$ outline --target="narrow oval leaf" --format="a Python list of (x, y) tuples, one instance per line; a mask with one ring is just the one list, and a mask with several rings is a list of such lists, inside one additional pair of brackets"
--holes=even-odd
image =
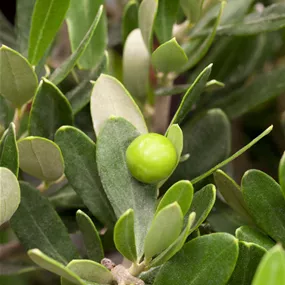
[(279, 168), (279, 181), (285, 198), (285, 151), (280, 161)]
[[(84, 36), (87, 32), (95, 18), (100, 6), (104, 4), (104, 0), (85, 0), (79, 1), (75, 0), (71, 0), (70, 5), (67, 16), (67, 23), (72, 52), (74, 53), (80, 44)], [(85, 69), (91, 69), (95, 67), (99, 62), (103, 55), (107, 45), (107, 26), (106, 15), (104, 11), (103, 14), (99, 21), (97, 27), (89, 44), (82, 55), (79, 59), (78, 64), (80, 68)]]
[(95, 225), (94, 224), (89, 216), (79, 209), (76, 214), (76, 219), (79, 229), (81, 232), (83, 236), (84, 244), (87, 252), (88, 258), (94, 261), (99, 262), (104, 258), (104, 252), (101, 240), (98, 232)]
[(243, 226), (237, 229), (235, 234), (236, 236), (239, 240), (251, 243), (254, 243), (266, 249), (267, 250), (271, 249), (275, 244), (276, 243), (267, 236), (261, 232), (256, 229), (252, 228), (248, 226)]
[(134, 224), (134, 211), (131, 209), (129, 209), (120, 217), (115, 226), (114, 231), (114, 242), (117, 250), (125, 257), (129, 260), (133, 262), (137, 262), (137, 256), (135, 239)]
[(158, 39), (161, 44), (165, 43), (166, 42), (172, 38), (172, 33), (173, 27), (176, 21), (176, 18), (179, 7), (179, 1), (167, 0), (159, 0), (158, 12), (157, 13), (154, 26), (155, 32)]
[(139, 5), (137, 1), (138, 0), (130, 0), (125, 6), (124, 8), (122, 24), (122, 34), (123, 42), (125, 42), (129, 34), (134, 30), (138, 28), (138, 11)]
[(285, 253), (283, 249), (280, 245), (277, 245), (269, 251), (263, 258), (257, 270), (253, 280), (252, 285), (266, 285), (270, 284), (279, 285), (285, 284)]
[(222, 195), (225, 200), (231, 208), (241, 215), (249, 221), (251, 221), (251, 219), (250, 214), (249, 214), (244, 201), (241, 190), (239, 185), (224, 172), (221, 170), (217, 170), (214, 174), (215, 183), (219, 191)]
[(154, 24), (158, 8), (158, 0), (143, 0), (139, 8), (139, 27), (141, 31), (144, 42), (147, 48), (151, 53), (152, 50), (152, 43)]
[(199, 19), (202, 13), (202, 10), (204, 1), (190, 0), (180, 0), (180, 4), (185, 14), (190, 22), (191, 23), (196, 23)]
[(226, 284), (230, 277), (234, 269), (238, 256), (238, 241), (232, 236), (225, 233), (218, 233), (214, 234), (211, 234), (196, 238), (185, 245), (179, 253), (177, 254), (161, 268), (155, 280), (154, 285), (190, 285), (188, 284), (194, 285), (209, 284), (209, 280), (211, 280), (211, 285), (217, 285)]
[(53, 41), (64, 19), (69, 6), (70, 0), (54, 0), (50, 1), (44, 0), (37, 0), (34, 7), (32, 19), (32, 22), (29, 40), (29, 47), (28, 56), (29, 60), (32, 65), (37, 65), (40, 60), (43, 56), (45, 52)]
[(245, 173), (242, 179), (242, 191), (244, 199), (248, 209), (256, 223), (256, 224), (275, 240), (281, 242), (285, 245), (285, 200), (279, 184), (275, 182), (275, 180), (266, 174), (260, 171), (256, 170), (250, 170)]
[(135, 232), (137, 251), (138, 256), (141, 256), (143, 248), (143, 241), (152, 219), (155, 209), (156, 195), (157, 193), (155, 184), (142, 184), (132, 177), (127, 166), (125, 153), (129, 145), (139, 134), (137, 130), (128, 122), (121, 118), (112, 118), (107, 121), (98, 138), (97, 143), (97, 163), (100, 177), (106, 193), (113, 207), (118, 219), (127, 209), (133, 209), (136, 214), (135, 217)]
[(259, 264), (259, 263), (266, 251), (265, 249), (255, 244), (251, 243), (243, 242), (239, 242), (239, 254), (235, 269), (231, 277), (229, 282), (226, 284), (231, 285), (246, 285), (251, 284), (255, 272)]
[(179, 71), (184, 64), (186, 64), (187, 60), (188, 60), (187, 56), (184, 51), (181, 47), (177, 42), (175, 38), (174, 38), (159, 46), (152, 54), (151, 60), (154, 67), (159, 71), (166, 73)]
[(8, 168), (0, 167), (0, 226), (4, 223), (8, 221), (10, 219), (17, 209), (20, 203), (20, 189), (18, 181), (17, 182), (17, 177)]
[(5, 167), (11, 170), (16, 176), (17, 177), (18, 176), (19, 164), (19, 156), (17, 144), (16, 140), (15, 127), (14, 123), (11, 123), (9, 127), (3, 135), (3, 136), (0, 142), (0, 167)]
[(211, 64), (203, 70), (190, 87), (184, 95), (179, 107), (174, 116), (171, 122), (171, 124), (181, 124), (185, 118), (191, 110), (204, 90), (212, 70), (212, 64)]
[(28, 254), (32, 261), (41, 267), (57, 275), (61, 276), (78, 285), (85, 285), (78, 275), (77, 275), (61, 263), (52, 258), (51, 258), (42, 252), (38, 249), (32, 249), (28, 251)]
[(147, 128), (142, 114), (138, 107), (131, 96), (121, 83), (116, 79), (108, 75), (102, 74), (95, 83), (92, 91), (91, 100), (91, 113), (93, 122), (93, 126), (97, 136), (105, 122), (109, 119), (110, 116), (122, 117), (130, 122), (137, 128), (139, 132), (144, 133), (148, 133)]
[(157, 213), (165, 207), (172, 203), (177, 202), (179, 205), (182, 211), (183, 215), (185, 215), (188, 211), (192, 202), (194, 189), (190, 181), (184, 180), (180, 181), (179, 181), (170, 187), (164, 195), (159, 204), (156, 211)]
[(183, 224), (183, 214), (180, 207), (177, 202), (175, 202), (165, 207), (157, 213), (153, 220), (150, 228), (145, 238), (144, 251), (146, 260), (150, 260), (154, 256), (160, 253), (167, 248), (177, 239), (181, 232)]
[(103, 6), (101, 4), (95, 18), (87, 32), (82, 39), (82, 40), (74, 52), (53, 72), (49, 79), (50, 81), (56, 85), (57, 85), (64, 80), (71, 70), (73, 69), (77, 62), (88, 46), (95, 32), (99, 22), (102, 17), (103, 10)]
[(56, 86), (48, 80), (43, 78), (40, 84), (36, 95), (33, 101), (32, 108), (30, 113), (29, 128), (29, 135), (34, 136), (38, 136), (46, 138), (52, 140), (54, 139), (54, 135), (58, 128), (64, 125), (73, 125), (73, 118), (71, 106), (66, 98)]
[(138, 100), (143, 102), (147, 96), (148, 89), (149, 85), (149, 74), (150, 56), (142, 38), (141, 31), (138, 29), (134, 29), (129, 35), (127, 39), (124, 47), (123, 60), (123, 78), (124, 84), (134, 98), (138, 98)]
[(63, 264), (67, 264), (71, 260), (78, 257), (78, 255), (69, 237), (67, 230), (62, 221), (48, 200), (41, 195), (39, 191), (28, 184), (29, 183), (20, 182), (21, 192), (21, 204), (11, 220), (11, 225), (17, 236), (27, 250), (37, 248), (52, 258)]
[(35, 177), (44, 181), (56, 181), (63, 175), (64, 171), (64, 162), (59, 148), (56, 144), (49, 140), (39, 137), (28, 137), (18, 141), (19, 154), (19, 158), (20, 168), (25, 172)]
[(0, 67), (1, 65), (0, 74), (0, 94), (9, 101), (16, 107), (20, 107), (31, 99), (35, 94), (38, 82), (37, 77), (32, 67), (25, 58), (15, 51), (3, 45), (0, 49)]
[(62, 127), (56, 132), (55, 140), (61, 149), (65, 164), (65, 174), (70, 184), (93, 215), (104, 224), (112, 227), (116, 219), (112, 208), (103, 189), (98, 172), (96, 161), (96, 145), (90, 138), (78, 129), (71, 127)]

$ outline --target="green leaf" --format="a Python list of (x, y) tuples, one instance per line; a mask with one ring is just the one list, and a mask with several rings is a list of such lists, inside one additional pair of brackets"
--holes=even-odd
[(256, 170), (250, 170), (245, 173), (242, 179), (242, 191), (244, 199), (248, 209), (256, 223), (256, 224), (275, 240), (281, 242), (285, 245), (285, 201), (280, 185), (272, 178), (266, 174), (260, 171)]
[(167, 248), (177, 239), (181, 232), (183, 224), (183, 214), (179, 205), (176, 201), (160, 210), (155, 216), (153, 220), (150, 228), (145, 238), (144, 251), (146, 260), (149, 260), (156, 255), (160, 253)]
[(154, 25), (157, 12), (158, 8), (158, 0), (143, 0), (141, 4), (140, 4), (138, 16), (139, 20), (139, 27), (141, 31), (144, 42), (147, 48), (151, 53), (152, 49), (152, 42)]
[(72, 284), (82, 285), (86, 285), (82, 281), (78, 275), (77, 275), (72, 271), (61, 263), (52, 258), (51, 258), (42, 252), (38, 249), (32, 249), (28, 251), (28, 254), (32, 261), (41, 267), (53, 273), (63, 277), (67, 279), (72, 282)]
[[(285, 88), (284, 75), (285, 70), (284, 66), (274, 70), (267, 73), (262, 74), (258, 76), (249, 83), (227, 94), (227, 96), (220, 99), (214, 101), (214, 103), (210, 106), (217, 106), (222, 109), (228, 115), (230, 119), (234, 119), (243, 115), (251, 111), (255, 108), (282, 94), (283, 94)], [(258, 96), (253, 95), (258, 93)]]
[(29, 129), (29, 135), (36, 136), (40, 136), (52, 140), (54, 139), (54, 135), (58, 128), (63, 125), (73, 125), (73, 118), (71, 106), (66, 98), (56, 86), (48, 80), (43, 78), (39, 86), (36, 96), (35, 96), (30, 114)]
[(76, 214), (76, 219), (79, 229), (81, 232), (83, 236), (84, 243), (88, 256), (88, 258), (94, 261), (99, 262), (104, 258), (104, 252), (101, 240), (98, 232), (95, 225), (94, 224), (89, 216), (79, 209)]
[(196, 23), (199, 19), (200, 18), (202, 13), (203, 3), (205, 1), (199, 0), (201, 1), (193, 0), (180, 0), (180, 4), (185, 14), (190, 22), (191, 23)]
[[(67, 269), (71, 270), (73, 272), (78, 275), (78, 276), (89, 284), (90, 282), (94, 282), (102, 284), (110, 284), (113, 280), (113, 276), (109, 270), (107, 268), (100, 264), (90, 260), (73, 260), (67, 265)], [(65, 279), (64, 281), (62, 277), (61, 284), (66, 285), (70, 283), (65, 283)]]
[(93, 215), (104, 224), (112, 227), (115, 220), (115, 216), (112, 208), (102, 187), (96, 164), (96, 147), (94, 142), (81, 131), (73, 127), (61, 127), (57, 132), (55, 138), (56, 143), (60, 146), (65, 163), (65, 174), (70, 184)]
[(226, 2), (222, 1), (220, 5), (220, 10), (215, 22), (210, 33), (207, 33), (207, 36), (201, 39), (191, 39), (189, 43), (185, 45), (184, 49), (186, 54), (188, 57), (188, 62), (182, 67), (181, 72), (183, 72), (192, 68), (206, 55), (212, 44), (214, 40), (217, 30), (219, 23), (220, 23), (223, 12)]
[(267, 250), (271, 249), (275, 244), (270, 238), (261, 232), (256, 229), (252, 228), (248, 226), (242, 226), (236, 230), (236, 236), (239, 240), (251, 243), (254, 243), (262, 247)]
[(191, 228), (191, 232), (199, 228), (199, 227), (205, 220), (214, 206), (216, 198), (216, 189), (214, 185), (210, 184), (204, 187), (200, 190), (194, 194), (193, 200), (189, 211), (184, 220), (184, 223), (188, 217), (190, 213), (195, 212), (196, 214), (195, 223), (192, 224)]
[[(212, 285), (217, 285), (226, 284), (230, 277), (234, 269), (238, 256), (238, 241), (232, 236), (225, 233), (217, 233), (215, 234), (211, 234), (196, 238), (185, 245), (179, 253), (177, 254), (161, 268), (155, 280), (154, 285), (168, 285), (172, 284), (181, 285), (187, 285), (189, 284), (194, 285), (209, 284), (209, 279)], [(218, 269), (218, 275), (217, 272), (217, 267)]]
[(19, 158), (20, 168), (25, 172), (35, 177), (44, 181), (55, 181), (59, 179), (63, 174), (64, 170), (64, 163), (63, 158), (61, 152), (59, 148), (56, 144), (49, 140), (39, 137), (28, 137), (18, 141), (19, 154)]
[[(71, 0), (70, 7), (67, 16), (67, 23), (72, 52), (76, 50), (80, 44), (82, 39), (87, 32), (94, 20), (100, 7), (100, 6), (104, 4), (104, 0), (85, 0), (79, 1), (75, 0)], [(80, 58), (78, 62), (79, 67), (83, 69), (92, 69), (97, 65), (104, 54), (105, 49), (107, 45), (107, 24), (106, 15), (104, 11), (91, 40), (89, 44)]]
[(29, 60), (32, 65), (37, 65), (40, 60), (43, 56), (45, 52), (53, 41), (64, 19), (70, 3), (70, 0), (54, 0), (50, 1), (44, 0), (37, 0), (34, 7), (32, 18), (32, 23), (30, 32), (28, 56)]
[(54, 71), (50, 77), (50, 81), (54, 84), (57, 85), (64, 80), (71, 70), (73, 69), (77, 62), (88, 46), (95, 32), (99, 22), (101, 20), (103, 11), (103, 5), (101, 5), (95, 18), (87, 32), (78, 46), (74, 52)]
[(143, 102), (147, 96), (148, 89), (149, 85), (149, 76), (150, 56), (148, 51), (143, 41), (140, 29), (134, 29), (129, 35), (125, 43), (123, 55), (123, 80), (126, 87), (133, 96)]
[(239, 243), (239, 254), (235, 269), (232, 275), (230, 281), (226, 284), (231, 285), (246, 285), (251, 284), (255, 272), (257, 268), (259, 263), (266, 251), (265, 249), (255, 244), (241, 241)]
[(193, 185), (194, 184), (203, 179), (207, 177), (220, 168), (221, 168), (226, 165), (233, 160), (238, 157), (250, 148), (260, 140), (271, 132), (273, 128), (273, 126), (270, 126), (262, 133), (254, 139), (248, 144), (235, 153), (231, 156), (225, 160), (218, 164), (214, 167), (205, 173), (194, 179), (191, 181)]
[(178, 238), (166, 249), (156, 257), (150, 262), (149, 267), (153, 267), (158, 266), (163, 264), (175, 255), (183, 246), (187, 238), (191, 232), (191, 229), (195, 219), (196, 215), (194, 212), (189, 215), (187, 224), (185, 228)]
[(280, 161), (279, 168), (279, 182), (283, 192), (285, 198), (285, 152), (284, 152), (282, 157)]
[(176, 123), (177, 124), (181, 124), (185, 118), (191, 110), (201, 94), (203, 92), (209, 77), (211, 73), (212, 65), (211, 63), (209, 66), (204, 69), (189, 88), (183, 98), (178, 109), (175, 114), (171, 122), (171, 125)]
[(267, 285), (269, 284), (280, 285), (285, 283), (285, 253), (281, 246), (277, 245), (269, 251), (263, 258), (257, 270), (253, 280), (252, 285)]
[(10, 122), (12, 122), (14, 113), (15, 112), (14, 108), (12, 111), (12, 109), (8, 104), (7, 100), (3, 97), (0, 94), (0, 124), (3, 128), (3, 133), (5, 129), (9, 127)]
[(71, 260), (79, 256), (78, 255), (70, 239), (66, 228), (60, 218), (47, 199), (41, 195), (39, 191), (28, 184), (20, 181), (21, 193), (21, 204), (11, 220), (11, 225), (17, 236), (26, 249), (32, 249), (37, 248), (50, 257), (66, 265)]
[(135, 232), (137, 251), (139, 257), (141, 256), (143, 244), (147, 229), (148, 229), (155, 210), (156, 194), (156, 186), (154, 185), (140, 183), (132, 177), (127, 167), (125, 153), (129, 145), (139, 134), (137, 130), (128, 122), (121, 118), (111, 118), (106, 123), (99, 135), (97, 142), (97, 162), (99, 173), (103, 186), (118, 218), (126, 211), (129, 209), (133, 209), (136, 214), (135, 217)]
[(128, 36), (133, 30), (138, 28), (138, 11), (139, 5), (137, 1), (138, 0), (131, 0), (125, 5), (123, 13), (122, 26), (122, 36), (123, 42), (125, 42)]
[(151, 60), (154, 67), (158, 70), (164, 73), (175, 72), (180, 70), (181, 66), (182, 66), (187, 63), (188, 58), (184, 51), (181, 47), (177, 42), (175, 38), (174, 38), (159, 46), (152, 54)]
[(192, 202), (194, 189), (190, 181), (184, 180), (180, 181), (179, 181), (170, 187), (164, 195), (159, 204), (157, 207), (156, 214), (160, 211), (165, 207), (174, 202), (178, 203), (182, 211), (183, 215), (185, 215), (188, 211)]
[(133, 262), (137, 262), (136, 242), (135, 241), (134, 220), (134, 211), (131, 209), (129, 209), (120, 217), (115, 226), (114, 231), (114, 240), (116, 248), (121, 254), (129, 260)]
[(3, 135), (3, 136), (0, 142), (0, 165), (1, 167), (5, 167), (9, 169), (14, 173), (16, 177), (18, 176), (19, 164), (19, 157), (15, 131), (15, 126), (12, 122), (9, 127)]
[(166, 42), (172, 38), (172, 33), (173, 27), (176, 21), (176, 18), (179, 7), (179, 1), (167, 0), (159, 0), (159, 4), (157, 13), (154, 26), (155, 32), (158, 39), (161, 44), (165, 42)]
[(242, 193), (239, 185), (230, 177), (224, 172), (221, 170), (217, 170), (214, 174), (215, 183), (219, 191), (220, 192), (227, 203), (232, 209), (241, 215), (249, 221), (251, 221), (251, 219), (250, 214), (249, 214), (242, 196)]
[(93, 126), (97, 136), (102, 128), (107, 119), (111, 116), (121, 117), (127, 120), (133, 124), (137, 128), (139, 132), (144, 133), (148, 133), (147, 128), (142, 114), (138, 107), (131, 96), (121, 83), (116, 79), (108, 75), (102, 74), (95, 83), (92, 91), (91, 100), (91, 113), (93, 122)]
[(0, 73), (0, 94), (9, 101), (16, 107), (20, 107), (32, 98), (35, 94), (38, 82), (37, 77), (32, 67), (24, 57), (23, 57), (17, 52), (3, 45), (0, 49), (0, 64), (1, 68)]
[(17, 177), (8, 168), (0, 167), (0, 226), (4, 223), (10, 220), (10, 219), (17, 209), (20, 203), (20, 189), (19, 184), (17, 180)]

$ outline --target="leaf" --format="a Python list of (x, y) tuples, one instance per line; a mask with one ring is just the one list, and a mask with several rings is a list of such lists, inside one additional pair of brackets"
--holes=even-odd
[(33, 101), (32, 108), (30, 113), (29, 130), (29, 135), (36, 136), (40, 136), (52, 140), (54, 139), (54, 135), (58, 128), (64, 125), (73, 125), (73, 119), (72, 110), (68, 101), (58, 88), (52, 83), (46, 79), (43, 78), (40, 84), (36, 95)]
[(125, 153), (129, 145), (139, 134), (137, 130), (128, 122), (121, 118), (111, 118), (106, 123), (99, 135), (97, 142), (97, 162), (100, 178), (108, 198), (111, 203), (118, 219), (127, 209), (133, 209), (136, 214), (135, 217), (135, 232), (137, 251), (139, 257), (141, 256), (143, 244), (147, 229), (148, 229), (155, 210), (156, 194), (156, 186), (154, 185), (141, 183), (132, 177), (127, 167)]
[(0, 226), (6, 222), (10, 219), (17, 209), (20, 203), (20, 189), (19, 184), (17, 180), (17, 177), (8, 168), (0, 167)]
[[(217, 285), (226, 284), (230, 277), (234, 269), (238, 256), (238, 241), (232, 236), (225, 233), (217, 233), (215, 234), (211, 234), (196, 238), (186, 244), (178, 254), (177, 254), (161, 268), (155, 280), (154, 285), (168, 285), (172, 284), (181, 285), (186, 285), (190, 284), (192, 285), (209, 284), (209, 280), (211, 280), (211, 285)], [(217, 268), (219, 268), (218, 275), (217, 272)]]
[(7, 100), (3, 97), (0, 94), (0, 125), (2, 125), (3, 129), (3, 133), (5, 129), (9, 127), (10, 122), (12, 122), (13, 118), (13, 117), (15, 110), (12, 110), (12, 109), (8, 104)]
[(16, 107), (20, 107), (32, 98), (35, 94), (38, 82), (36, 75), (32, 67), (26, 59), (17, 52), (3, 45), (0, 49), (0, 64), (1, 68), (0, 73), (0, 94), (9, 101)]
[(267, 250), (271, 249), (275, 244), (270, 238), (261, 232), (256, 229), (252, 228), (248, 226), (242, 226), (236, 230), (236, 236), (239, 240), (251, 243), (254, 243), (262, 247)]
[(269, 251), (263, 258), (255, 274), (254, 279), (252, 283), (252, 285), (264, 285), (273, 284), (280, 285), (285, 283), (285, 253), (281, 246), (277, 245)]
[[(80, 44), (82, 39), (87, 32), (95, 18), (100, 6), (104, 4), (104, 0), (82, 0), (84, 1), (71, 0), (70, 5), (67, 16), (67, 23), (72, 52), (76, 50)], [(91, 69), (95, 67), (99, 62), (103, 55), (107, 45), (107, 24), (106, 15), (104, 11), (91, 40), (89, 44), (85, 50), (83, 54), (79, 59), (78, 64), (80, 68), (85, 69)]]
[[(284, 75), (285, 70), (284, 66), (264, 74), (259, 75), (248, 84), (241, 87), (227, 94), (227, 96), (222, 98), (215, 101), (211, 106), (219, 106), (228, 115), (230, 119), (234, 119), (243, 115), (249, 112), (255, 108), (282, 94), (283, 94), (285, 88)], [(258, 96), (253, 95), (258, 93)]]
[(159, 0), (159, 4), (157, 13), (154, 25), (155, 32), (158, 39), (161, 44), (165, 42), (166, 42), (172, 38), (172, 33), (173, 27), (176, 21), (176, 18), (179, 7), (179, 1), (167, 0)]
[(18, 176), (19, 164), (19, 157), (17, 144), (16, 140), (15, 127), (14, 123), (11, 123), (9, 127), (3, 135), (3, 136), (0, 142), (0, 165), (1, 167), (5, 167), (9, 169), (14, 173), (16, 177)]
[[(100, 264), (90, 260), (72, 260), (67, 266), (67, 268), (76, 274), (80, 276), (80, 278), (89, 283), (92, 282), (97, 282), (101, 284), (110, 284), (113, 280), (113, 276), (109, 270), (107, 268)], [(62, 277), (61, 283), (62, 285), (66, 285), (70, 283), (65, 283), (65, 282)]]
[(140, 29), (136, 29), (131, 32), (126, 40), (124, 48), (123, 57), (123, 80), (126, 87), (133, 96), (141, 101), (144, 101), (147, 95), (149, 84), (149, 76), (150, 56), (148, 51), (143, 41)]
[(196, 23), (199, 19), (202, 13), (203, 3), (205, 1), (189, 0), (180, 0), (180, 4), (185, 14), (190, 22), (191, 23)]
[(95, 18), (87, 32), (78, 46), (74, 52), (54, 71), (50, 77), (50, 81), (54, 84), (57, 85), (64, 80), (71, 70), (73, 69), (77, 62), (88, 46), (95, 32), (99, 22), (101, 20), (103, 11), (103, 7), (101, 4)]
[(137, 1), (138, 0), (131, 0), (125, 5), (123, 13), (122, 26), (122, 35), (123, 43), (125, 42), (129, 34), (134, 30), (138, 28), (138, 9), (139, 5)]
[(233, 160), (238, 157), (250, 148), (260, 140), (271, 132), (273, 128), (273, 126), (270, 126), (262, 133), (254, 139), (248, 144), (235, 153), (231, 156), (225, 160), (218, 164), (214, 167), (205, 173), (194, 179), (191, 181), (193, 185), (194, 184), (203, 179), (207, 177), (220, 168), (221, 168), (226, 165)]
[(170, 125), (175, 124), (181, 124), (185, 118), (191, 110), (201, 94), (204, 90), (206, 84), (210, 75), (212, 67), (212, 63), (209, 66), (204, 69), (189, 88), (183, 98), (178, 109), (175, 114), (172, 120)]
[(248, 209), (256, 223), (263, 230), (275, 240), (281, 242), (285, 244), (285, 200), (279, 184), (275, 182), (275, 180), (266, 174), (260, 171), (256, 170), (248, 170), (244, 175), (242, 179), (242, 191), (244, 199)]
[(266, 252), (267, 251), (263, 248), (255, 244), (241, 241), (239, 243), (239, 254), (235, 269), (228, 283), (226, 284), (231, 285), (246, 285), (251, 284), (255, 272), (261, 259)]
[(121, 117), (127, 120), (133, 124), (137, 128), (139, 132), (144, 133), (148, 133), (147, 128), (142, 114), (138, 107), (135, 103), (131, 96), (121, 83), (116, 79), (108, 75), (102, 74), (95, 83), (92, 91), (91, 100), (91, 113), (93, 122), (93, 126), (97, 137), (99, 133), (107, 119), (111, 116)]
[(209, 214), (213, 207), (216, 199), (216, 189), (214, 185), (210, 184), (204, 187), (200, 190), (194, 194), (192, 203), (187, 215), (184, 219), (184, 223), (188, 217), (190, 213), (195, 212), (196, 214), (195, 223), (192, 224), (191, 228), (191, 232), (199, 228), (199, 227), (205, 220)]
[(158, 8), (158, 0), (143, 0), (141, 4), (140, 5), (138, 15), (139, 23), (139, 27), (141, 31), (144, 42), (148, 50), (151, 52), (152, 48), (152, 42), (154, 25), (157, 12)]
[(230, 207), (249, 221), (251, 221), (251, 219), (250, 214), (249, 214), (242, 196), (242, 193), (240, 188), (235, 181), (231, 178), (224, 172), (221, 170), (217, 170), (214, 174), (215, 183), (219, 191), (222, 195), (225, 200)]
[(280, 161), (279, 168), (279, 182), (285, 198), (285, 152), (284, 152), (282, 157)]
[(44, 181), (55, 181), (59, 179), (63, 174), (64, 170), (64, 163), (63, 158), (61, 152), (59, 148), (56, 144), (49, 140), (39, 137), (28, 137), (18, 141), (19, 154), (19, 158), (20, 168), (25, 172), (35, 177)]
[(62, 276), (72, 282), (74, 282), (71, 284), (86, 285), (81, 280), (78, 275), (77, 275), (72, 271), (61, 263), (52, 258), (51, 258), (42, 252), (38, 249), (32, 249), (28, 251), (28, 254), (32, 261), (41, 267), (51, 272), (60, 276)]
[(120, 217), (115, 226), (114, 231), (114, 242), (117, 250), (125, 257), (129, 260), (133, 262), (137, 262), (136, 242), (135, 241), (134, 220), (134, 211), (131, 209), (129, 209)]
[(175, 255), (183, 246), (187, 238), (191, 232), (191, 228), (194, 222), (196, 215), (194, 212), (189, 215), (187, 224), (185, 228), (178, 238), (166, 249), (156, 257), (150, 262), (149, 267), (155, 267), (163, 264)]
[(157, 207), (156, 212), (157, 213), (163, 209), (165, 207), (174, 202), (178, 203), (182, 211), (183, 215), (185, 215), (188, 211), (192, 202), (194, 189), (190, 181), (184, 180), (180, 181), (179, 181), (170, 187), (164, 195), (161, 200)]
[(75, 191), (93, 215), (104, 224), (112, 227), (115, 220), (115, 216), (112, 208), (103, 189), (98, 172), (96, 161), (96, 148), (95, 143), (82, 132), (74, 127), (61, 127), (57, 132), (55, 138), (56, 143), (60, 146), (65, 163), (65, 174), (70, 184)]
[(160, 253), (167, 248), (177, 239), (181, 232), (183, 224), (183, 214), (179, 205), (176, 201), (160, 210), (155, 216), (153, 220), (149, 230), (145, 238), (144, 251), (146, 261), (149, 260), (156, 255)]
[(174, 38), (159, 46), (152, 54), (151, 60), (154, 67), (158, 70), (164, 73), (175, 72), (180, 70), (181, 66), (182, 66), (186, 63), (188, 59), (187, 56), (181, 47), (178, 43), (175, 38)]
[(39, 191), (28, 184), (29, 183), (20, 182), (21, 192), (21, 204), (11, 220), (11, 225), (17, 236), (27, 250), (37, 248), (45, 254), (63, 264), (67, 264), (71, 260), (79, 256), (78, 255), (70, 239), (67, 231), (62, 221), (47, 199), (41, 195)]
[(64, 19), (70, 3), (70, 0), (54, 0), (50, 1), (44, 0), (37, 0), (35, 4), (32, 17), (32, 21), (30, 33), (29, 42), (28, 59), (32, 65), (37, 65), (40, 60), (54, 39)]
[(88, 258), (94, 261), (100, 262), (104, 257), (104, 252), (101, 240), (98, 232), (95, 225), (94, 224), (89, 216), (79, 209), (76, 213), (76, 219), (79, 229), (81, 232), (83, 236), (84, 243), (88, 256)]

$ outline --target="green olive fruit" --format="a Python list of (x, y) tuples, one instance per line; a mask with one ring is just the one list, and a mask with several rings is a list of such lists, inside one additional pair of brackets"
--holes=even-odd
[(151, 184), (156, 183), (166, 178), (171, 174), (174, 169), (176, 165), (177, 160), (177, 156), (176, 151), (173, 145), (169, 139), (162, 135), (154, 133), (149, 133), (138, 137), (131, 143), (127, 149), (126, 154), (126, 159), (128, 167), (133, 177), (141, 182)]

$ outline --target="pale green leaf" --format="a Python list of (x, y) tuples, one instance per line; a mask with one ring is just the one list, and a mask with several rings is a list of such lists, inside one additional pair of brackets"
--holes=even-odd
[(282, 157), (280, 161), (279, 168), (279, 182), (281, 186), (284, 196), (285, 198), (285, 152), (284, 152)]
[(199, 19), (200, 18), (202, 13), (203, 3), (205, 1), (199, 0), (180, 0), (180, 4), (185, 14), (190, 22), (191, 23), (196, 23)]

